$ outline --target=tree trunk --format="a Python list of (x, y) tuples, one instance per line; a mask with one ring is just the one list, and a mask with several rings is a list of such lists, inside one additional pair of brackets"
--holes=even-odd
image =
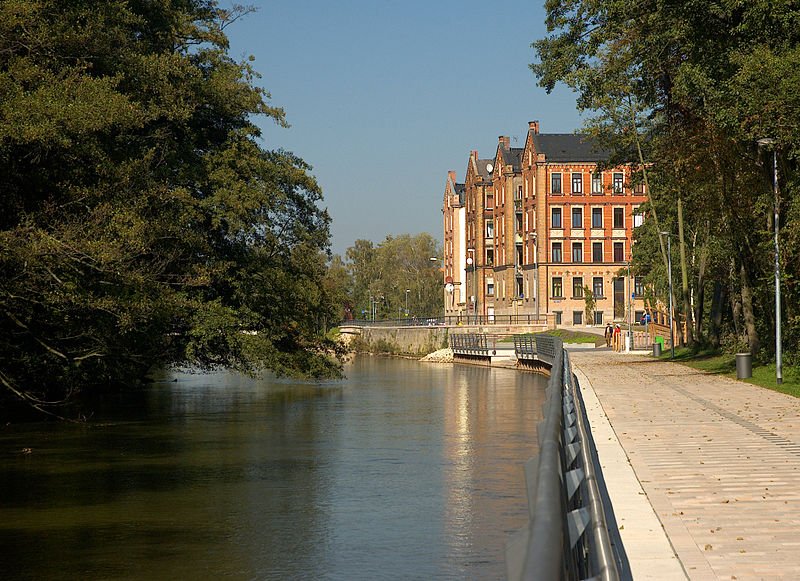
[(748, 344), (750, 353), (754, 355), (758, 352), (760, 344), (756, 325), (752, 299), (752, 289), (747, 271), (743, 262), (740, 267), (741, 296), (742, 300), (741, 304)]
[[(690, 302), (689, 283), (688, 268), (686, 258), (686, 249), (684, 233), (684, 225), (682, 207), (682, 197), (679, 192), (677, 203), (678, 229), (679, 239), (682, 288), (683, 310), (682, 317), (685, 322), (686, 336), (686, 342), (690, 347), (694, 344), (692, 323), (690, 317), (692, 311)], [(683, 341), (683, 334), (681, 334), (681, 344)]]
[(697, 296), (694, 310), (695, 338), (699, 340), (702, 336), (702, 323), (704, 311), (704, 306), (705, 274), (708, 261), (708, 245), (706, 240), (702, 245), (700, 249), (699, 257), (697, 285)]
[(727, 287), (719, 281), (715, 281), (711, 308), (710, 333), (710, 340), (712, 345), (715, 349), (719, 348), (721, 343), (720, 336), (722, 319), (723, 305), (725, 304), (727, 292)]

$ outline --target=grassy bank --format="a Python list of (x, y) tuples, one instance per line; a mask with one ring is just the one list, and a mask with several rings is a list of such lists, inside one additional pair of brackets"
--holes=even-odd
[[(686, 348), (675, 348), (675, 361), (699, 370), (736, 379), (736, 363), (734, 354), (724, 354), (708, 351), (694, 352)], [(758, 365), (754, 361), (752, 371), (753, 376), (749, 379), (741, 380), (755, 385), (797, 397), (800, 397), (800, 370), (796, 367), (783, 366), (783, 382), (779, 387), (776, 383), (776, 368), (774, 363), (766, 365)], [(666, 349), (662, 354), (661, 359), (670, 359), (670, 350)]]
[[(535, 334), (527, 333), (524, 335), (533, 335), (542, 334), (551, 335), (562, 339), (563, 343), (586, 343), (598, 345), (605, 345), (605, 341), (602, 335), (587, 332), (562, 329), (554, 329)], [(513, 335), (502, 340), (502, 342), (513, 342)]]

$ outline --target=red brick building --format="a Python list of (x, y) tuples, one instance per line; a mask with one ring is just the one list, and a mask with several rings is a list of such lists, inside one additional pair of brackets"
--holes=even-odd
[[(508, 315), (549, 318), (558, 325), (579, 326), (637, 318), (643, 309), (640, 287), (627, 274), (634, 228), (642, 222), (637, 208), (647, 199), (642, 186), (634, 185), (631, 166), (603, 168), (609, 156), (586, 136), (574, 134), (540, 134), (538, 122), (530, 122), (524, 148), (511, 148), (507, 137), (501, 136), (492, 161), (478, 159), (477, 152), (471, 152), (464, 186), (466, 259), (472, 258), (476, 268), (466, 267), (463, 278), (468, 290), (465, 310), (472, 314), (472, 295), (483, 320), (506, 319)], [(595, 296), (596, 304), (590, 320), (586, 320), (586, 288)], [(457, 256), (448, 257), (446, 244), (445, 260), (457, 261)]]

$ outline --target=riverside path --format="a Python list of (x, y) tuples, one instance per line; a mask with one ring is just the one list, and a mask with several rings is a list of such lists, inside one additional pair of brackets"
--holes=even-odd
[(633, 579), (800, 579), (800, 400), (736, 380), (710, 375), (681, 365), (641, 355), (619, 354), (604, 350), (572, 351), (571, 358), (579, 380), (600, 461)]

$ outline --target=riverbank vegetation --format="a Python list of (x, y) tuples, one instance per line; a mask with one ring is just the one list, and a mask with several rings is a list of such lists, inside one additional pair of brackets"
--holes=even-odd
[(330, 218), (318, 205), (322, 195), (305, 162), (287, 151), (268, 149), (253, 117), (267, 117), (284, 126), (284, 114), (255, 83), (258, 75), (250, 62), (231, 59), (225, 29), (248, 10), (220, 8), (214, 0), (187, 0), (179, 3), (9, 0), (0, 3), (0, 203), (0, 383), (3, 398), (19, 399), (44, 411), (86, 388), (137, 382), (154, 365), (174, 363), (204, 367), (222, 366), (247, 371), (267, 367), (280, 373), (319, 376), (338, 375), (339, 366), (322, 334), (325, 322), (338, 316), (325, 281)]
[(330, 263), (326, 283), (332, 294), (342, 306), (340, 319), (365, 319), (370, 320), (405, 319), (421, 321), (427, 318), (440, 316), (443, 310), (443, 297), (442, 274), (440, 268), (440, 244), (429, 234), (423, 233), (416, 235), (403, 234), (387, 237), (377, 245), (367, 240), (358, 240), (347, 249), (344, 258), (335, 255)]
[[(675, 361), (693, 368), (713, 374), (717, 374), (733, 379), (737, 378), (735, 354), (721, 353), (712, 349), (690, 349), (685, 347), (675, 349)], [(800, 397), (800, 370), (797, 366), (787, 367), (784, 371), (783, 383), (776, 386), (775, 377), (776, 370), (775, 363), (769, 364), (755, 364), (752, 368), (752, 378), (741, 380), (746, 382), (796, 397)], [(665, 350), (660, 358), (664, 360), (670, 360), (671, 356), (670, 350)]]
[(632, 187), (645, 186), (650, 201), (641, 208), (646, 220), (634, 231), (633, 270), (653, 292), (647, 298), (652, 306), (668, 310), (668, 263), (672, 264), (677, 323), (685, 328), (685, 345), (694, 350), (750, 351), (759, 362), (775, 361), (775, 227), (779, 227), (784, 363), (791, 366), (800, 363), (800, 202), (797, 166), (800, 149), (800, 12), (794, 2), (732, 2), (689, 0), (668, 3), (634, 0), (560, 2), (547, 1), (549, 37), (533, 43), (538, 60), (531, 66), (541, 85), (550, 91), (560, 82), (577, 91), (579, 106), (588, 116), (587, 129), (613, 152), (611, 163), (633, 163), (639, 170)]

